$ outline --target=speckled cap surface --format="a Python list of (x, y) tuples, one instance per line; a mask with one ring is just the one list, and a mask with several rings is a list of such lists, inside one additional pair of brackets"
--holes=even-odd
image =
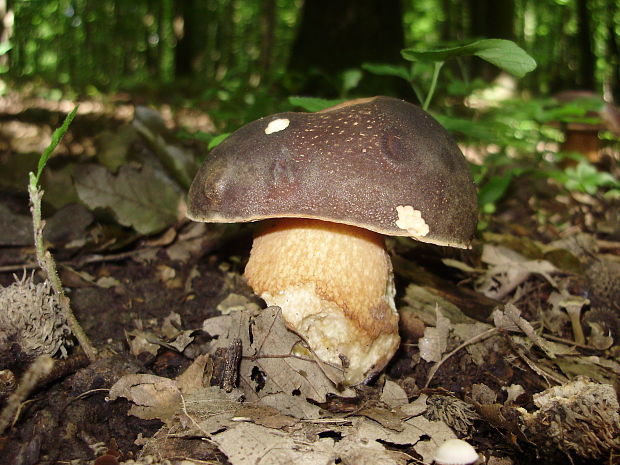
[(458, 147), (444, 128), (428, 114), (415, 105), (388, 96), (354, 101), (316, 113), (286, 112), (262, 118), (239, 128), (211, 152), (193, 180), (188, 197), (188, 217), (193, 220), (207, 222), (247, 222), (280, 217), (310, 218), (362, 227), (385, 235), (404, 236), (439, 245), (468, 247), (474, 234), (477, 217), (477, 196), (468, 165)]

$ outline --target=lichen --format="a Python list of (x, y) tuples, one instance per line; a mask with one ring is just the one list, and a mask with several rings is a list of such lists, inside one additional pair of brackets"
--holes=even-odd
[(612, 385), (595, 383), (580, 377), (564, 385), (556, 386), (534, 396), (534, 402), (539, 409), (532, 414), (524, 413), (525, 432), (533, 443), (546, 447), (556, 447), (569, 455), (575, 455), (587, 459), (600, 459), (606, 457), (610, 451), (620, 451), (620, 421), (619, 406), (615, 391)]
[(0, 353), (5, 361), (7, 357), (16, 357), (16, 351), (21, 351), (20, 356), (26, 360), (33, 359), (42, 354), (54, 355), (60, 352), (61, 356), (66, 356), (66, 348), (70, 331), (57, 296), (53, 292), (48, 281), (35, 284), (32, 275), (28, 276), (24, 275), (22, 279), (18, 279), (7, 287), (0, 287)]
[(431, 395), (427, 400), (427, 409), (424, 415), (428, 420), (435, 421), (442, 421), (461, 435), (465, 436), (471, 434), (474, 428), (474, 422), (480, 418), (473, 407), (469, 404), (457, 398), (451, 396), (437, 395)]

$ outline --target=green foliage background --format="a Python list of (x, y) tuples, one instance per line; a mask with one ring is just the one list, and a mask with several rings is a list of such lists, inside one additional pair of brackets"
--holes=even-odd
[[(72, 0), (42, 1), (12, 0), (7, 3), (14, 16), (13, 34), (5, 39), (0, 51), (10, 43), (9, 65), (5, 70), (12, 82), (39, 79), (56, 86), (69, 86), (82, 91), (99, 92), (172, 83), (178, 75), (175, 71), (176, 46), (182, 35), (181, 2), (172, 0)], [(203, 49), (193, 62), (193, 75), (183, 83), (189, 87), (216, 92), (222, 88), (228, 91), (246, 87), (255, 88), (275, 78), (286, 80), (284, 76), (302, 5), (302, 0), (273, 0), (273, 24), (265, 25), (264, 2), (248, 0), (189, 1), (192, 21), (199, 31), (196, 36)], [(578, 0), (514, 0), (513, 37), (509, 37), (531, 54), (539, 65), (537, 71), (526, 78), (523, 84), (539, 93), (569, 84), (579, 66)], [(474, 40), (482, 37), (467, 37), (473, 13), (466, 2), (455, 0), (403, 0), (403, 25), (407, 47), (420, 49), (452, 45), (455, 41)], [(588, 0), (587, 5), (595, 64), (595, 80), (599, 87), (619, 65), (612, 52), (611, 36), (620, 34), (619, 12), (615, 0)], [(266, 26), (273, 30), (273, 46), (266, 48), (262, 42)], [(446, 43), (447, 36), (453, 43)]]

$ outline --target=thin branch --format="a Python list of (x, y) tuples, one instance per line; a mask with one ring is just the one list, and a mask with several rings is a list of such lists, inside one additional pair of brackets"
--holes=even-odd
[(19, 412), (22, 404), (41, 379), (47, 376), (51, 371), (54, 365), (53, 359), (47, 355), (41, 355), (30, 365), (24, 374), (17, 388), (9, 397), (4, 408), (0, 414), (0, 434), (1, 436), (9, 425), (14, 424), (15, 419)]
[(491, 328), (475, 336), (464, 342), (452, 351), (446, 355), (430, 369), (428, 375), (427, 380), (424, 386), (424, 389), (428, 388), (431, 381), (438, 370), (444, 362), (466, 346), (479, 342), (493, 335), (498, 332), (498, 328)]

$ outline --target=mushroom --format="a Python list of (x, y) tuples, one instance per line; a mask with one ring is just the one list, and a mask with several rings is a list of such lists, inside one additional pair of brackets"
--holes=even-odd
[(437, 465), (472, 465), (479, 462), (480, 458), (475, 449), (466, 441), (459, 439), (449, 439), (444, 442), (437, 448), (434, 459), (434, 463)]
[(350, 101), (317, 113), (282, 113), (260, 119), (238, 129), (210, 153), (191, 185), (188, 198), (188, 217), (196, 221), (230, 223), (266, 220), (255, 237), (245, 274), (249, 285), (269, 306), (280, 306), (286, 326), (300, 335), (320, 359), (345, 368), (345, 383), (352, 385), (366, 381), (383, 369), (399, 346), (398, 317), (394, 302), (395, 293), (391, 261), (385, 249), (383, 235), (402, 236), (437, 245), (467, 248), (474, 234), (477, 217), (476, 193), (468, 166), (458, 147), (443, 128), (429, 115), (414, 105), (395, 98), (376, 97)]

